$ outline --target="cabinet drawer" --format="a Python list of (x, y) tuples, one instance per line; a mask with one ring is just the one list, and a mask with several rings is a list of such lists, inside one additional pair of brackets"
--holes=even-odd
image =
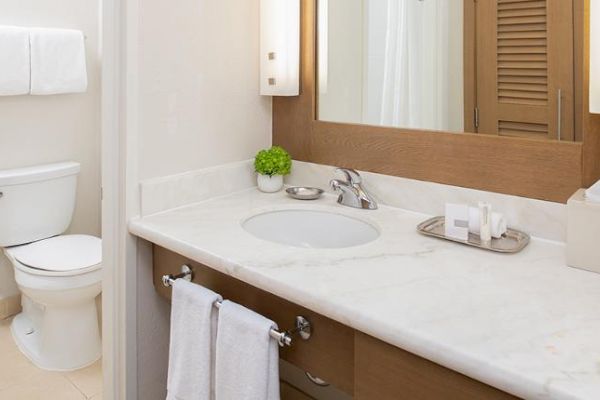
[(423, 400), (471, 400), (475, 399), (498, 400), (516, 400), (516, 397), (477, 381), (425, 359), (364, 334), (356, 332), (355, 363), (355, 400), (395, 400), (400, 399)]
[(153, 246), (154, 285), (160, 295), (170, 300), (172, 289), (163, 287), (161, 279), (164, 274), (178, 274), (183, 263), (189, 265), (194, 272), (194, 282), (221, 294), (224, 298), (245, 306), (276, 322), (281, 330), (289, 329), (293, 326), (296, 315), (302, 315), (310, 321), (313, 327), (313, 332), (310, 340), (306, 341), (296, 337), (292, 346), (280, 349), (280, 357), (302, 369), (322, 378), (346, 393), (352, 394), (354, 390), (354, 331), (350, 328), (314, 312), (231, 277), (158, 246)]
[(281, 382), (281, 400), (316, 400), (313, 398), (294, 387), (284, 382)]

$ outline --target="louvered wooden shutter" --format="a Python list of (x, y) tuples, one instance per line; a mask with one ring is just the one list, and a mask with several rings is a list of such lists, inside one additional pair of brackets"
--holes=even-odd
[(573, 140), (573, 0), (476, 0), (476, 100), (479, 113), (479, 123), (478, 132), (497, 135), (556, 139), (569, 140)]

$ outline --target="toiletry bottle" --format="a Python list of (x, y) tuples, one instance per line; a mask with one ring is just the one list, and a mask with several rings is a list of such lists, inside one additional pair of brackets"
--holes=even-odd
[(491, 224), (492, 208), (489, 203), (479, 202), (480, 229), (480, 236), (481, 244), (485, 246), (490, 246), (492, 238), (491, 229)]

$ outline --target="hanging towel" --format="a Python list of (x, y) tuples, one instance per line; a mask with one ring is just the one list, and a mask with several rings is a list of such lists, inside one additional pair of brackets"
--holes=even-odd
[(219, 311), (216, 347), (216, 363), (215, 367), (216, 383), (215, 391), (217, 400), (279, 400), (279, 358), (277, 342), (269, 336), (269, 330), (276, 327), (274, 322), (244, 307), (228, 301), (224, 301)]
[(214, 398), (214, 356), (217, 322), (217, 311), (213, 304), (222, 299), (219, 295), (201, 286), (179, 279), (173, 285), (172, 309), (171, 314), (171, 328), (168, 371), (167, 400), (209, 400)]
[(27, 29), (9, 26), (0, 26), (0, 95), (21, 95), (28, 94), (30, 90), (30, 55), (29, 32)]
[(69, 93), (80, 93), (87, 91), (87, 79), (85, 46), (83, 33), (77, 30), (57, 29), (33, 28), (30, 32), (31, 58), (31, 95), (45, 95)]

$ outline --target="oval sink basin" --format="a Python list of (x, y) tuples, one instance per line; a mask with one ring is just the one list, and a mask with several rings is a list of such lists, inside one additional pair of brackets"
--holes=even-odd
[(370, 224), (354, 218), (339, 214), (318, 211), (302, 210), (282, 210), (259, 214), (248, 219), (242, 223), (243, 228), (253, 235), (261, 239), (286, 245), (307, 248), (343, 248), (361, 245), (373, 241), (379, 237), (379, 231)]

